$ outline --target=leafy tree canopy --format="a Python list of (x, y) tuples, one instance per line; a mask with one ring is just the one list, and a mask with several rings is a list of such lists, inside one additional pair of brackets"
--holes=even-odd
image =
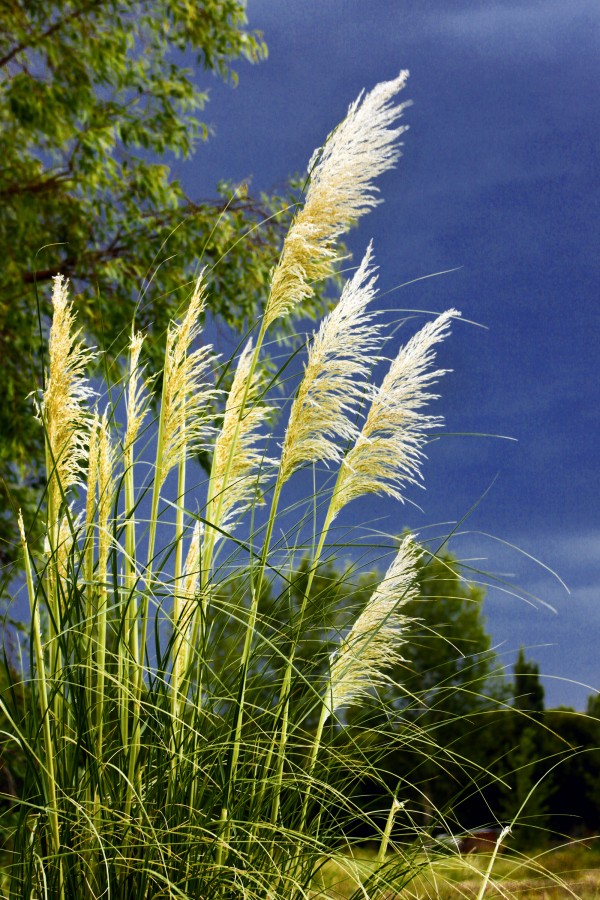
[[(290, 203), (276, 197), (252, 198), (221, 183), (216, 200), (206, 201), (189, 198), (165, 161), (189, 157), (211, 129), (201, 116), (208, 94), (197, 85), (203, 71), (236, 82), (231, 62), (242, 57), (255, 62), (267, 54), (261, 34), (247, 29), (244, 0), (43, 0), (10, 0), (0, 5), (0, 244), (4, 250), (0, 275), (0, 335), (3, 365), (3, 389), (0, 396), (0, 562), (11, 558), (16, 507), (34, 504), (42, 452), (41, 430), (33, 418), (30, 391), (43, 379), (39, 332), (45, 333), (51, 278), (59, 272), (73, 280), (79, 320), (91, 340), (105, 350), (108, 363), (119, 358), (135, 315), (136, 325), (160, 336), (187, 293), (191, 276), (205, 266), (212, 312), (237, 330), (254, 318), (264, 297), (264, 284), (276, 259), (281, 227), (275, 214)], [(157, 365), (162, 349), (160, 341), (146, 341), (147, 351)]]

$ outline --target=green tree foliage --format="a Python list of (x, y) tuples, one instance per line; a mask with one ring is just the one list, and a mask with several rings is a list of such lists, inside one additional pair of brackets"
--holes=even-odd
[(534, 714), (544, 712), (544, 689), (540, 682), (538, 664), (525, 658), (523, 647), (521, 646), (514, 669), (514, 705), (516, 709)]
[[(261, 35), (246, 28), (245, 0), (205, 0), (200, 4), (186, 0), (10, 0), (0, 5), (0, 244), (4, 252), (0, 273), (0, 334), (4, 383), (0, 399), (0, 562), (11, 558), (16, 508), (35, 506), (41, 479), (42, 435), (28, 395), (44, 379), (40, 332), (46, 333), (51, 278), (59, 272), (71, 279), (75, 288), (78, 319), (90, 340), (105, 350), (107, 365), (119, 358), (135, 315), (136, 327), (160, 336), (187, 293), (191, 276), (206, 266), (211, 312), (239, 331), (254, 318), (264, 297), (264, 285), (276, 258), (282, 224), (277, 215), (290, 201), (275, 197), (250, 198), (246, 190), (219, 185), (216, 199), (208, 201), (189, 198), (167, 163), (189, 157), (211, 129), (200, 115), (209, 94), (198, 86), (204, 72), (236, 82), (230, 63), (236, 59), (261, 60), (267, 51)], [(158, 369), (160, 340), (146, 342), (151, 361)]]
[(477, 746), (479, 762), (490, 770), (490, 777), (482, 789), (477, 818), (470, 821), (483, 822), (486, 809), (506, 825), (519, 813), (511, 840), (520, 848), (525, 850), (568, 835), (579, 837), (595, 832), (600, 811), (600, 731), (597, 720), (569, 708), (548, 709), (533, 715), (514, 707), (491, 709), (483, 718)]
[[(397, 701), (403, 713), (394, 724), (393, 739), (400, 745), (388, 758), (388, 786), (408, 801), (410, 813), (429, 825), (443, 824), (443, 828), (457, 832), (482, 826), (509, 824), (518, 813), (510, 843), (522, 850), (543, 846), (548, 840), (595, 833), (600, 809), (600, 734), (595, 697), (590, 698), (587, 715), (568, 709), (545, 709), (538, 664), (526, 658), (521, 647), (514, 668), (514, 679), (509, 687), (499, 676), (479, 606), (468, 605), (469, 590), (482, 593), (460, 582), (452, 587), (453, 600), (445, 600), (443, 584), (453, 580), (451, 574), (441, 575), (442, 560), (438, 560), (427, 579), (428, 564), (422, 567), (422, 622), (415, 627), (415, 639), (408, 642), (404, 654), (407, 659), (405, 679), (399, 672), (395, 690), (411, 683), (413, 697)], [(452, 621), (446, 641), (426, 598), (442, 594), (440, 622)], [(459, 653), (472, 647), (470, 663)], [(418, 617), (419, 599), (410, 613)], [(455, 685), (455, 690), (444, 690), (444, 682)]]
[[(346, 711), (347, 726), (330, 724), (335, 734), (329, 764), (331, 768), (349, 763), (363, 767), (364, 775), (354, 798), (384, 827), (392, 793), (405, 803), (405, 811), (397, 814), (397, 826), (400, 830), (410, 819), (434, 830), (439, 825), (456, 833), (481, 826), (508, 824), (519, 813), (510, 841), (512, 846), (525, 851), (566, 835), (582, 836), (595, 830), (600, 806), (600, 737), (595, 696), (590, 698), (587, 716), (569, 709), (545, 709), (538, 664), (518, 651), (512, 685), (504, 681), (487, 632), (482, 609), (484, 590), (463, 579), (458, 561), (448, 554), (422, 559), (419, 569), (419, 597), (404, 606), (407, 618), (403, 665), (394, 672), (390, 686), (363, 706)], [(324, 562), (312, 581), (303, 641), (297, 652), (294, 703), (308, 727), (315, 727), (314, 717), (303, 718), (327, 672), (329, 655), (369, 597), (377, 576), (367, 574), (357, 577), (350, 564), (346, 571)], [(275, 684), (282, 659), (290, 650), (310, 572), (308, 561), (304, 560), (263, 589), (260, 605), (260, 630), (264, 653), (254, 664), (272, 669)], [(235, 660), (239, 655), (239, 621), (230, 611), (250, 602), (248, 576), (234, 576), (217, 602), (223, 614), (214, 633), (214, 652)], [(289, 623), (289, 642), (277, 644), (278, 653), (271, 653), (271, 638), (285, 620)], [(252, 695), (256, 707), (268, 706), (273, 697)], [(299, 734), (298, 765), (302, 764), (302, 749), (307, 736)], [(363, 838), (373, 836), (363, 822), (359, 829)]]
[(551, 773), (552, 790), (547, 804), (550, 817), (550, 829), (556, 835), (570, 834), (581, 836), (597, 832), (600, 809), (600, 724), (596, 719), (572, 709), (562, 708), (546, 710), (543, 717), (544, 731), (544, 752), (548, 766), (556, 764)]
[(594, 715), (595, 701), (590, 697), (588, 717), (571, 710), (545, 710), (538, 663), (527, 659), (521, 648), (515, 663), (513, 683), (507, 684), (499, 669), (482, 613), (483, 589), (463, 580), (458, 562), (447, 553), (433, 558), (423, 557), (419, 571), (419, 598), (405, 605), (407, 619), (404, 663), (395, 671), (384, 700), (392, 702), (397, 714), (391, 718), (385, 704), (374, 699), (368, 707), (348, 713), (350, 726), (367, 758), (378, 759), (384, 753), (386, 775), (383, 781), (367, 768), (360, 790), (365, 805), (382, 824), (388, 811), (390, 792), (405, 802), (405, 812), (398, 815), (398, 827), (410, 819), (435, 830), (438, 825), (455, 833), (482, 826), (507, 824), (519, 813), (511, 841), (522, 850), (543, 845), (551, 836), (582, 835), (593, 829), (598, 815), (598, 783), (600, 768), (600, 735)]
[(596, 719), (600, 719), (600, 693), (596, 693), (588, 697), (587, 706), (587, 715)]
[(553, 745), (544, 710), (544, 690), (539, 677), (539, 664), (526, 658), (524, 650), (521, 645), (513, 670), (514, 678), (512, 686), (513, 702), (513, 712), (503, 717), (500, 728), (496, 732), (497, 747), (503, 746), (503, 753), (498, 755), (499, 763), (495, 771), (502, 777), (503, 784), (500, 793), (499, 811), (502, 818), (510, 823), (516, 817), (518, 824), (513, 831), (513, 837), (522, 849), (541, 845), (548, 836), (550, 799), (555, 789), (552, 773), (553, 766), (569, 747), (568, 742), (559, 748)]
[(554, 789), (553, 780), (548, 773), (551, 767), (545, 756), (544, 733), (533, 725), (528, 725), (521, 719), (518, 723), (519, 739), (517, 744), (506, 757), (505, 764), (509, 771), (501, 771), (505, 785), (499, 810), (501, 818), (509, 823), (516, 819), (517, 825), (513, 829), (513, 835), (522, 850), (542, 846), (549, 838), (549, 800)]
[[(512, 844), (524, 850), (542, 846), (549, 840), (569, 836), (582, 837), (596, 832), (600, 806), (600, 728), (597, 719), (569, 708), (546, 709), (530, 712), (520, 709), (513, 701), (513, 705), (499, 704), (482, 714), (478, 731), (472, 737), (469, 758), (490, 774), (481, 780), (479, 792), (466, 798), (457, 809), (458, 817), (470, 826), (496, 821), (508, 825), (521, 809), (511, 839)], [(523, 669), (522, 653), (514, 668)], [(538, 667), (533, 663), (528, 662), (529, 669)]]

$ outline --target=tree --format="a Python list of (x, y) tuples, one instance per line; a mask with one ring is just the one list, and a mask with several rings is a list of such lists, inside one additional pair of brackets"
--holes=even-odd
[(523, 647), (520, 648), (514, 670), (514, 705), (516, 709), (535, 714), (544, 713), (544, 689), (539, 680), (539, 667), (537, 663), (526, 660)]
[(539, 729), (525, 725), (520, 732), (518, 744), (507, 759), (508, 772), (502, 773), (507, 786), (500, 807), (501, 816), (509, 823), (516, 817), (516, 826), (513, 830), (513, 836), (522, 850), (542, 846), (549, 838), (549, 800), (555, 788), (551, 776), (547, 775), (550, 765), (544, 757), (544, 733)]
[[(208, 96), (198, 85), (199, 75), (206, 71), (236, 82), (230, 63), (240, 57), (255, 61), (267, 55), (261, 34), (246, 28), (245, 0), (205, 0), (200, 4), (183, 0), (10, 0), (0, 5), (0, 244), (4, 250), (0, 275), (0, 337), (4, 383), (0, 399), (0, 563), (11, 559), (17, 508), (37, 503), (36, 488), (41, 486), (42, 436), (28, 394), (43, 381), (43, 340), (49, 311), (50, 279), (59, 272), (73, 280), (79, 320), (90, 339), (106, 351), (106, 366), (118, 361), (135, 316), (136, 326), (159, 337), (189, 292), (190, 278), (205, 266), (211, 312), (239, 331), (256, 316), (270, 269), (276, 260), (281, 226), (276, 214), (290, 203), (276, 197), (251, 198), (246, 190), (220, 184), (216, 200), (191, 200), (169, 169), (168, 159), (189, 158), (211, 129), (199, 116)], [(151, 363), (157, 366), (162, 350), (160, 339), (146, 342)]]
[(549, 811), (551, 816), (550, 825), (552, 832), (557, 835), (571, 834), (579, 836), (595, 832), (600, 814), (600, 723), (593, 717), (569, 708), (562, 708), (546, 710), (543, 717), (544, 733), (544, 750), (549, 766), (560, 760), (560, 764), (555, 767), (551, 775), (554, 788), (550, 800)]
[(587, 709), (586, 707), (587, 715), (596, 719), (600, 719), (600, 693), (596, 693), (589, 696), (587, 702)]

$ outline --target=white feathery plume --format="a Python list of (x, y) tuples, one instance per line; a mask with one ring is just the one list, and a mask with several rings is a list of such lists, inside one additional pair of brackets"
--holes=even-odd
[(183, 575), (181, 589), (176, 584), (176, 589), (182, 600), (179, 618), (174, 624), (176, 632), (173, 655), (174, 661), (174, 676), (177, 689), (186, 671), (188, 656), (188, 645), (193, 627), (194, 613), (197, 603), (197, 596), (200, 582), (201, 544), (203, 526), (200, 521), (196, 521), (183, 570)]
[(367, 313), (366, 308), (375, 296), (375, 282), (374, 269), (370, 267), (373, 247), (370, 243), (361, 264), (352, 279), (346, 283), (339, 302), (332, 312), (324, 319), (309, 351), (304, 377), (292, 406), (283, 446), (281, 461), (280, 480), (284, 483), (298, 467), (307, 462), (342, 460), (343, 445), (357, 439), (359, 432), (356, 422), (358, 407), (364, 397), (365, 382), (380, 345), (380, 328), (373, 323), (376, 313)]
[(416, 568), (421, 552), (410, 534), (402, 542), (395, 558), (382, 581), (355, 622), (333, 658), (328, 687), (324, 699), (326, 715), (331, 716), (339, 709), (367, 694), (375, 687), (387, 682), (385, 671), (401, 660), (400, 649), (405, 640), (402, 628), (406, 621), (402, 613), (402, 606), (417, 597)]
[[(127, 590), (131, 591), (135, 582), (134, 570), (135, 566), (135, 526), (134, 509), (135, 505), (134, 482), (134, 445), (149, 408), (149, 401), (152, 395), (149, 387), (150, 379), (144, 377), (144, 366), (140, 366), (140, 356), (144, 340), (144, 334), (132, 330), (129, 347), (129, 374), (126, 397), (126, 411), (127, 423), (123, 443), (123, 453), (126, 521), (125, 562)], [(134, 619), (132, 601), (128, 609), (127, 616), (129, 620)]]
[(63, 586), (63, 590), (66, 592), (66, 585), (70, 575), (72, 576), (75, 570), (75, 564), (72, 558), (72, 552), (76, 536), (82, 521), (82, 516), (81, 514), (74, 519), (66, 515), (61, 517), (57, 531), (57, 544), (54, 558), (56, 567), (56, 576)]
[(422, 328), (398, 353), (380, 387), (373, 390), (372, 403), (361, 432), (355, 444), (344, 459), (332, 501), (331, 514), (333, 518), (349, 501), (369, 493), (386, 494), (403, 502), (401, 489), (405, 483), (416, 483), (420, 477), (420, 464), (424, 455), (422, 451), (429, 430), (442, 424), (442, 417), (424, 415), (422, 411), (427, 402), (438, 397), (427, 390), (448, 370), (430, 369), (435, 357), (434, 346), (448, 335), (451, 320), (461, 315), (456, 310), (450, 309)]
[(143, 333), (132, 331), (129, 347), (129, 378), (127, 388), (126, 404), (127, 412), (127, 426), (123, 445), (125, 450), (130, 450), (138, 435), (148, 408), (147, 401), (150, 395), (148, 388), (148, 379), (143, 378), (143, 368), (138, 364), (142, 347), (145, 338)]
[(102, 581), (106, 582), (109, 552), (112, 538), (109, 528), (109, 522), (112, 502), (114, 498), (115, 484), (116, 453), (114, 445), (111, 439), (108, 418), (108, 412), (105, 412), (100, 423), (98, 435), (98, 454), (97, 469), (98, 501), (97, 514), (99, 538), (98, 567), (99, 576)]
[[(93, 560), (94, 535), (96, 512), (96, 494), (98, 479), (99, 451), (99, 436), (100, 420), (97, 412), (94, 412), (91, 422), (89, 433), (88, 456), (88, 466), (86, 486), (86, 535), (88, 543), (88, 550), (91, 554), (92, 564)], [(88, 572), (88, 578), (91, 579), (91, 567)]]
[(110, 513), (115, 491), (116, 448), (111, 440), (107, 409), (100, 420), (97, 412), (93, 415), (89, 437), (87, 491), (85, 517), (85, 530), (87, 543), (88, 562), (86, 576), (90, 582), (93, 577), (93, 564), (95, 540), (94, 533), (98, 532), (98, 573), (101, 583), (105, 581), (110, 547), (112, 538), (109, 528)]
[(211, 490), (205, 519), (218, 528), (223, 528), (257, 496), (257, 482), (260, 478), (263, 470), (275, 464), (274, 460), (265, 458), (261, 441), (264, 437), (263, 425), (273, 408), (257, 402), (260, 386), (260, 377), (252, 368), (253, 358), (253, 346), (250, 338), (240, 356), (231, 388), (228, 395), (222, 427), (215, 444)]
[[(46, 429), (47, 465), (49, 476), (48, 503), (51, 516), (57, 516), (63, 495), (71, 487), (80, 482), (84, 473), (91, 418), (86, 404), (94, 394), (85, 377), (85, 370), (94, 357), (93, 351), (89, 350), (78, 340), (81, 330), (74, 330), (75, 314), (68, 298), (67, 282), (62, 275), (54, 276), (52, 301), (53, 315), (49, 338), (49, 365), (46, 388), (42, 397), (41, 412)], [(51, 530), (56, 526), (56, 522), (50, 522)]]
[[(201, 549), (201, 541), (203, 529), (203, 523), (197, 520), (194, 527), (183, 571), (183, 584), (181, 592), (182, 596), (189, 600), (193, 600), (197, 593), (199, 587), (200, 571)], [(186, 617), (182, 614), (184, 621)]]
[(160, 466), (160, 487), (173, 467), (181, 462), (183, 458), (205, 447), (211, 432), (210, 423), (210, 405), (216, 394), (215, 388), (206, 383), (207, 376), (214, 368), (214, 357), (211, 345), (201, 346), (190, 353), (191, 345), (201, 334), (200, 317), (205, 309), (205, 289), (199, 277), (186, 313), (181, 323), (171, 325), (167, 335), (162, 402), (162, 441)]
[(396, 79), (378, 84), (369, 94), (361, 93), (355, 102), (350, 105), (346, 118), (329, 136), (324, 146), (314, 153), (309, 165), (310, 182), (304, 205), (296, 217), (285, 240), (281, 257), (274, 272), (263, 324), (263, 330), (276, 319), (286, 314), (314, 293), (312, 283), (330, 276), (336, 257), (335, 242), (358, 218), (380, 202), (373, 181), (377, 176), (393, 166), (401, 154), (397, 138), (406, 130), (406, 126), (392, 128), (408, 103), (392, 105), (393, 98), (405, 85), (409, 73), (403, 70)]

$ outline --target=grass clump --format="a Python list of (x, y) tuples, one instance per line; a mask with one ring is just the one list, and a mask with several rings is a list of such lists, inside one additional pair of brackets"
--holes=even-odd
[[(149, 404), (156, 386), (143, 369), (143, 334), (132, 331), (127, 376), (102, 409), (84, 374), (92, 353), (83, 345), (64, 279), (55, 278), (46, 385), (37, 402), (47, 459), (45, 547), (39, 554), (28, 544), (29, 522), (19, 519), (30, 611), (29, 666), (25, 678), (26, 715), (8, 690), (1, 704), (11, 737), (25, 756), (27, 771), (5, 872), (5, 895), (58, 898), (301, 898), (324, 895), (317, 875), (361, 817), (380, 841), (376, 862), (357, 893), (375, 897), (412, 880), (421, 863), (403, 855), (385, 863), (399, 800), (391, 795), (384, 825), (362, 812), (353, 787), (365, 772), (376, 778), (376, 764), (353, 741), (341, 739), (345, 710), (378, 687), (400, 657), (405, 636), (403, 605), (414, 597), (420, 549), (411, 535), (398, 542), (380, 584), (345, 587), (345, 608), (339, 609), (341, 569), (329, 584), (323, 575), (337, 551), (330, 546), (332, 524), (355, 499), (383, 493), (402, 501), (406, 488), (418, 480), (424, 444), (440, 420), (423, 412), (443, 371), (435, 368), (435, 350), (458, 313), (452, 309), (429, 322), (398, 351), (379, 387), (371, 383), (373, 369), (382, 359), (385, 331), (372, 309), (376, 280), (371, 248), (309, 345), (305, 368), (281, 435), (273, 424), (273, 403), (262, 374), (261, 353), (268, 329), (311, 295), (313, 280), (330, 274), (336, 261), (335, 240), (377, 201), (373, 178), (397, 161), (402, 105), (394, 102), (407, 73), (358, 99), (310, 164), (307, 197), (288, 234), (255, 335), (233, 362), (234, 380), (226, 398), (219, 391), (223, 365), (202, 341), (200, 324), (206, 300), (201, 277), (180, 320), (168, 329), (156, 424)], [(283, 506), (285, 490), (303, 469), (324, 464), (334, 473), (304, 505)], [(209, 452), (212, 463), (207, 478), (189, 461), (200, 452)], [(329, 635), (324, 646), (313, 646), (316, 632)], [(215, 401), (223, 405), (221, 421), (213, 420)], [(300, 580), (303, 586), (299, 603), (290, 599)]]

